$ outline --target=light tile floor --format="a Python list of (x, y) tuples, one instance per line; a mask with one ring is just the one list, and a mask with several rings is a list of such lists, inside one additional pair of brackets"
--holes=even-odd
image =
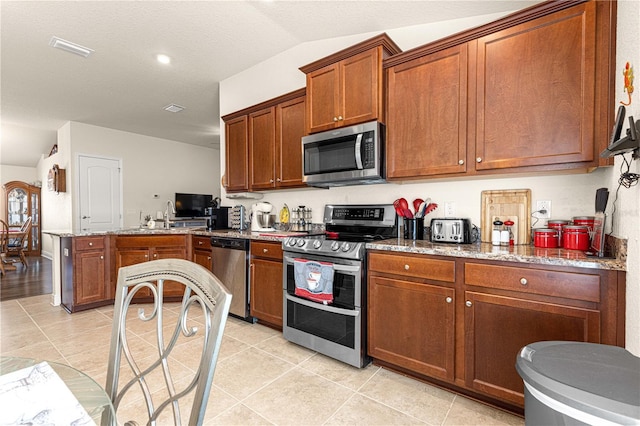
[[(282, 338), (281, 333), (258, 324), (250, 324), (230, 317), (226, 327), (207, 412), (206, 425), (494, 425), (524, 425), (523, 419), (407, 377), (370, 365), (363, 369), (357, 369), (291, 343)], [(68, 364), (89, 374), (99, 383), (105, 383), (113, 307), (105, 307), (69, 315), (62, 308), (50, 306), (50, 294), (9, 301), (0, 302), (0, 354), (44, 359)], [(176, 348), (174, 373), (189, 376), (189, 354), (195, 351), (191, 343), (184, 343)], [(133, 331), (141, 338), (135, 343), (136, 350), (149, 350), (153, 333), (143, 327)], [(132, 403), (124, 408), (133, 413), (143, 408)]]

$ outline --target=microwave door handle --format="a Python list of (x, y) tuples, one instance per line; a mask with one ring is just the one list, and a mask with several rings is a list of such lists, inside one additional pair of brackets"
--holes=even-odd
[[(361, 269), (360, 268), (359, 266), (345, 265), (335, 264), (334, 262), (333, 267), (334, 271), (343, 272), (357, 272)], [(284, 256), (284, 260), (288, 263), (289, 263), (293, 264), (294, 260), (294, 258), (288, 256)]]
[(361, 147), (363, 134), (359, 133), (356, 138), (355, 147), (355, 157), (357, 169), (362, 170), (363, 168), (361, 152)]
[(332, 313), (356, 317), (359, 315), (359, 311), (354, 311), (346, 309), (333, 307), (333, 306), (323, 304), (292, 296), (287, 293), (285, 296), (286, 299), (299, 304), (304, 305), (308, 307)]

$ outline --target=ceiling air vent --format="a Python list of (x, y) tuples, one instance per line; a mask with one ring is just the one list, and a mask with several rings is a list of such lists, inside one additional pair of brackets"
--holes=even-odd
[(85, 58), (92, 54), (94, 50), (60, 38), (53, 36), (49, 43), (50, 46), (81, 56)]
[(186, 108), (176, 104), (171, 104), (164, 107), (164, 110), (174, 113), (180, 112)]

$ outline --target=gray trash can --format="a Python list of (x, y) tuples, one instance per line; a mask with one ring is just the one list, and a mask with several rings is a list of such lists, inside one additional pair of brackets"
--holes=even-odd
[(530, 344), (522, 348), (516, 362), (516, 368), (525, 383), (525, 422), (526, 426), (541, 425), (640, 425), (640, 359), (623, 348), (607, 345), (577, 342), (559, 341), (545, 341)]

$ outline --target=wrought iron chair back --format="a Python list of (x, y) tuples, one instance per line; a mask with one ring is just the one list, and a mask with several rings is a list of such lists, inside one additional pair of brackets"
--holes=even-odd
[[(109, 362), (107, 371), (106, 390), (116, 410), (119, 424), (165, 424), (172, 421), (176, 425), (200, 425), (203, 421), (232, 296), (216, 276), (201, 265), (181, 259), (162, 259), (120, 268), (117, 281)], [(175, 292), (176, 282), (185, 286), (181, 303), (165, 303), (163, 293), (167, 285)], [(127, 414), (126, 406), (142, 399), (147, 410), (136, 409), (132, 411), (145, 416), (133, 419), (120, 418), (123, 410)], [(196, 371), (189, 380), (181, 375), (175, 382), (171, 371), (184, 371), (186, 363), (192, 361), (194, 365), (186, 371)], [(142, 295), (152, 299), (151, 304), (131, 304)], [(149, 340), (155, 341), (155, 348), (150, 352)], [(188, 420), (182, 416), (188, 415)]]

